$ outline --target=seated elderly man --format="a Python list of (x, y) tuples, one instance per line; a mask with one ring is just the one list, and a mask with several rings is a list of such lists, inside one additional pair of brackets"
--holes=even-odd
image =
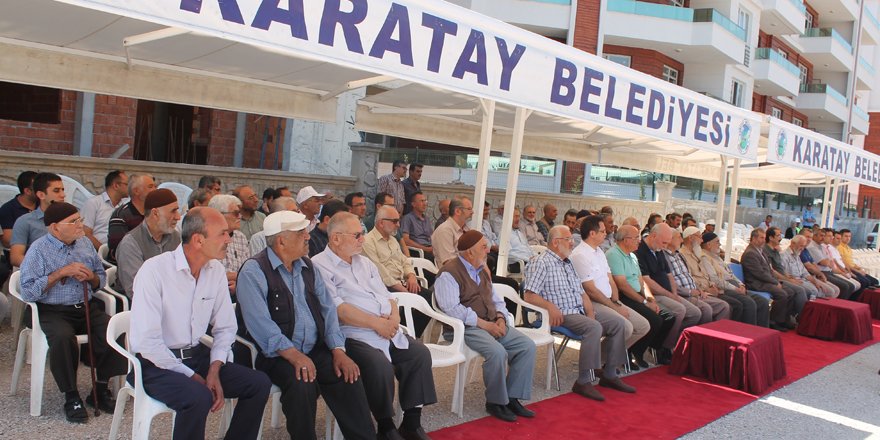
[(262, 225), (266, 215), (258, 210), (260, 200), (253, 188), (248, 185), (237, 186), (233, 191), (232, 195), (237, 196), (242, 203), (240, 208), (242, 217), (240, 230), (245, 235), (248, 240), (256, 233), (262, 230)]
[(536, 344), (513, 326), (513, 317), (505, 310), (505, 303), (501, 296), (494, 291), (490, 275), (485, 267), (489, 249), (487, 242), (479, 231), (466, 231), (457, 241), (458, 255), (444, 264), (440, 270), (434, 286), (437, 305), (445, 313), (465, 323), (465, 343), (485, 359), (483, 366), (483, 379), (486, 386), (486, 409), (489, 414), (504, 421), (513, 422), (518, 416), (533, 417), (534, 412), (524, 407), (519, 400), (530, 400), (535, 360)]
[(443, 266), (446, 262), (457, 258), (456, 253), (456, 244), (463, 233), (469, 229), (467, 223), (473, 215), (473, 206), (471, 200), (465, 197), (451, 199), (448, 208), (449, 216), (443, 223), (436, 227), (432, 235), (431, 240), (433, 247), (435, 262), (438, 268)]
[(714, 271), (707, 271), (702, 262), (702, 236), (698, 228), (694, 226), (688, 226), (683, 233), (685, 240), (680, 252), (694, 281), (699, 289), (728, 303), (730, 307), (730, 319), (748, 324), (755, 325), (756, 321), (757, 305), (751, 297), (747, 296), (745, 289), (728, 289), (726, 283), (716, 276), (713, 279)]
[[(114, 376), (125, 374), (127, 363), (106, 342), (106, 330), (109, 318), (90, 295), (105, 283), (105, 275), (102, 264), (92, 243), (84, 235), (82, 218), (74, 206), (64, 202), (55, 202), (45, 208), (42, 219), (49, 232), (35, 241), (30, 247), (21, 266), (21, 295), (23, 300), (37, 303), (41, 327), (48, 343), (49, 368), (65, 400), (63, 407), (66, 418), (71, 423), (86, 423), (88, 418), (77, 388), (77, 370), (80, 354), (75, 335), (86, 332), (87, 318), (91, 325), (91, 349), (95, 356), (97, 375), (96, 392), (97, 402), (90, 396), (87, 403), (109, 413), (114, 413), (115, 403), (108, 390), (108, 380)], [(84, 290), (88, 292), (90, 306), (84, 307)]]
[[(399, 214), (392, 206), (384, 206), (379, 209), (376, 218), (376, 224), (373, 230), (366, 234), (366, 238), (363, 245), (363, 256), (372, 261), (377, 267), (383, 284), (388, 290), (396, 292), (407, 292), (421, 295), (430, 304), (433, 296), (430, 291), (421, 287), (409, 259), (403, 252), (399, 243), (395, 238), (399, 223)], [(419, 337), (430, 321), (428, 317), (418, 312), (414, 312), (416, 338)]]
[(787, 288), (775, 278), (769, 261), (762, 251), (765, 240), (765, 231), (761, 229), (752, 229), (749, 245), (743, 253), (741, 257), (746, 288), (750, 290), (766, 292), (770, 293), (773, 299), (770, 315), (770, 322), (769, 327), (782, 332), (795, 328), (795, 324), (790, 320), (794, 303), (792, 297), (796, 292)]
[(824, 243), (824, 231), (816, 226), (815, 230), (806, 227), (801, 230), (800, 235), (804, 235), (808, 239), (806, 247), (801, 253), (800, 258), (809, 272), (816, 276), (823, 275), (827, 281), (838, 287), (840, 299), (850, 299), (856, 289), (854, 285), (847, 279), (834, 271), (834, 266), (830, 257), (826, 255), (822, 247)]
[[(578, 378), (572, 386), (572, 392), (593, 400), (604, 401), (604, 396), (592, 386), (590, 370), (601, 368), (603, 353), (609, 367), (604, 369), (598, 385), (633, 394), (635, 388), (624, 383), (617, 375), (617, 369), (611, 366), (625, 363), (625, 343), (626, 319), (616, 312), (606, 309), (595, 309), (589, 297), (584, 291), (577, 273), (570, 259), (573, 244), (570, 228), (564, 225), (557, 225), (550, 229), (548, 235), (548, 250), (534, 260), (526, 269), (525, 300), (548, 310), (551, 326), (564, 326), (581, 337)], [(605, 335), (605, 343), (600, 341)]]
[(156, 183), (152, 176), (148, 174), (132, 174), (128, 180), (128, 193), (130, 200), (113, 210), (108, 222), (107, 237), (107, 244), (109, 249), (109, 253), (107, 259), (111, 262), (115, 262), (115, 253), (119, 243), (129, 231), (135, 228), (143, 221), (144, 215), (143, 205), (146, 197), (149, 193), (156, 189)]
[(242, 265), (251, 255), (247, 237), (240, 231), (241, 219), (241, 202), (237, 197), (226, 194), (217, 194), (212, 197), (208, 206), (218, 211), (223, 215), (227, 222), (228, 230), (231, 235), (231, 241), (226, 249), (226, 256), (221, 262), (226, 269), (227, 273), (228, 286), (230, 294), (235, 295), (237, 278), (238, 272)]
[(672, 350), (674, 346), (665, 346), (664, 342), (669, 332), (675, 324), (675, 316), (665, 311), (660, 309), (653, 294), (642, 279), (637, 258), (633, 253), (638, 248), (640, 240), (639, 227), (630, 225), (623, 225), (618, 228), (614, 247), (605, 253), (621, 301), (649, 322), (651, 328), (646, 335), (634, 343), (629, 349), (631, 369), (638, 370), (649, 366), (644, 360), (644, 354), (648, 347), (658, 350), (658, 361), (660, 361), (659, 351)]
[(802, 281), (790, 277), (785, 271), (782, 264), (781, 249), (782, 234), (780, 228), (771, 226), (765, 229), (765, 244), (762, 250), (764, 255), (769, 261), (774, 275), (782, 284), (793, 292), (792, 301), (794, 301), (794, 309), (798, 314), (801, 309), (809, 296), (816, 293), (809, 285), (805, 285)]
[(722, 300), (712, 296), (708, 293), (699, 289), (689, 271), (680, 250), (683, 241), (681, 232), (674, 230), (668, 246), (664, 251), (665, 256), (669, 264), (670, 270), (677, 288), (677, 293), (685, 299), (684, 306), (692, 305), (701, 311), (700, 324), (723, 319), (730, 318), (730, 306)]
[(422, 250), (426, 259), (430, 260), (434, 260), (433, 250), (431, 242), (431, 235), (433, 234), (434, 228), (430, 220), (426, 215), (427, 205), (427, 197), (420, 191), (416, 191), (411, 197), (410, 204), (411, 210), (401, 218), (400, 227), (403, 243), (407, 246), (406, 253), (409, 256), (408, 247)]
[(743, 310), (742, 322), (767, 328), (769, 324), (769, 301), (764, 297), (746, 289), (744, 284), (736, 277), (721, 257), (720, 240), (717, 235), (711, 232), (706, 232), (701, 235), (702, 242), (700, 246), (702, 251), (699, 257), (701, 268), (711, 283), (731, 295), (745, 295), (755, 303), (754, 312), (746, 302)]
[[(604, 223), (601, 216), (588, 216), (582, 223), (580, 232), (583, 241), (571, 254), (572, 263), (582, 284), (584, 291), (589, 297), (594, 309), (606, 313), (616, 313), (626, 319), (625, 326), (625, 346), (627, 350), (634, 344), (648, 334), (651, 325), (644, 317), (628, 307), (620, 301), (617, 284), (611, 282), (612, 276), (606, 257), (600, 246), (605, 239), (606, 232)], [(614, 363), (608, 367), (615, 368), (630, 360), (624, 358), (620, 364)]]
[(521, 226), (527, 238), (530, 245), (539, 245), (546, 246), (546, 241), (544, 237), (541, 233), (537, 221), (537, 211), (535, 207), (531, 205), (527, 205), (523, 210), (523, 225)]
[(176, 197), (173, 192), (167, 189), (157, 189), (147, 195), (144, 205), (145, 219), (140, 225), (131, 231), (123, 238), (118, 247), (117, 258), (118, 269), (117, 276), (117, 286), (121, 292), (131, 297), (133, 293), (134, 278), (144, 261), (157, 255), (176, 249), (181, 244), (181, 238), (176, 226), (180, 218), (179, 207)]
[[(661, 309), (675, 315), (675, 322), (670, 330), (664, 343), (664, 347), (674, 347), (681, 333), (685, 328), (698, 324), (702, 315), (700, 310), (678, 295), (676, 285), (663, 251), (671, 242), (674, 230), (667, 223), (659, 222), (654, 224), (635, 252), (643, 279)], [(658, 352), (659, 363), (668, 364), (671, 360), (671, 351), (665, 349)], [(659, 214), (650, 216), (659, 220)]]
[(519, 262), (529, 262), (534, 254), (521, 227), (522, 224), (519, 209), (515, 209), (512, 222), (512, 230), (509, 241), (510, 247), (508, 251), (508, 263), (513, 265)]
[(799, 256), (806, 246), (807, 238), (802, 235), (797, 235), (792, 238), (788, 249), (781, 254), (782, 269), (783, 273), (791, 279), (800, 282), (802, 287), (809, 292), (810, 298), (816, 298), (820, 297), (831, 298), (836, 298), (839, 294), (839, 289), (825, 279), (821, 272), (816, 276), (812, 275), (806, 268)]
[[(327, 248), (312, 260), (323, 276), (328, 292), (336, 305), (342, 332), (346, 337), (346, 352), (359, 366), (363, 376), (363, 383), (373, 415), (377, 422), (379, 438), (395, 439), (394, 402), (395, 375), (400, 383), (399, 400), (404, 411), (403, 421), (398, 431), (406, 439), (429, 439), (421, 425), (421, 407), (437, 402), (433, 381), (431, 356), (428, 349), (420, 342), (404, 334), (399, 327), (400, 316), (397, 304), (391, 297), (381, 274), (382, 269), (360, 253), (366, 246), (359, 219), (351, 213), (341, 213), (334, 216), (329, 225), (330, 241)], [(369, 236), (383, 228), (386, 233), (379, 238), (396, 246), (397, 253), (403, 258), (398, 244), (382, 225), (391, 217), (400, 218), (397, 210), (391, 206), (383, 206), (377, 214), (376, 226)], [(414, 275), (408, 280), (418, 288)], [(375, 236), (365, 239), (375, 245)]]
[[(271, 201), (269, 208), (269, 214), (281, 211), (285, 211), (299, 212), (298, 206), (294, 198), (290, 197), (276, 197)], [(265, 232), (261, 230), (254, 234), (249, 241), (249, 248), (251, 255), (255, 255), (267, 248)]]
[(239, 334), (253, 341), (260, 350), (254, 367), (266, 373), (274, 384), (281, 389), (281, 406), (287, 420), (287, 431), (292, 439), (316, 439), (315, 420), (318, 396), (322, 395), (338, 422), (345, 439), (373, 440), (377, 436), (371, 419), (369, 406), (358, 366), (346, 353), (346, 338), (340, 329), (335, 302), (328, 291), (321, 273), (308, 257), (309, 221), (303, 214), (289, 211), (278, 211), (267, 216), (264, 226), (268, 247), (245, 262), (240, 271), (241, 286), (237, 296), (243, 325), (239, 325)]

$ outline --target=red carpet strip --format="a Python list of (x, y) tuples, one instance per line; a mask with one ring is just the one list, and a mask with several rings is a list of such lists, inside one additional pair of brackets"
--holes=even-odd
[[(606, 402), (597, 402), (569, 393), (529, 405), (538, 415), (533, 419), (520, 418), (516, 423), (506, 423), (491, 417), (487, 417), (436, 431), (430, 434), (434, 440), (472, 439), (570, 439), (583, 438), (646, 439), (673, 439), (699, 428), (756, 400), (759, 396), (704, 382), (696, 378), (670, 375), (664, 365), (626, 378), (626, 382), (639, 390), (636, 394), (627, 394), (597, 386), (606, 398)], [(788, 375), (768, 389), (765, 394), (798, 380), (826, 366), (852, 354), (880, 340), (880, 320), (873, 322), (874, 340), (861, 345), (823, 341), (797, 335), (793, 330), (782, 335), (786, 365)], [(571, 384), (562, 383), (563, 389), (570, 388)]]

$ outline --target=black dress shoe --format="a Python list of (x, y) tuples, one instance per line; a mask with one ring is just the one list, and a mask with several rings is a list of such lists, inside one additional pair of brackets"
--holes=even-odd
[(644, 357), (639, 357), (633, 356), (632, 359), (640, 368), (648, 368), (650, 365), (642, 358)]
[(672, 354), (671, 350), (664, 348), (657, 351), (657, 363), (660, 365), (671, 365)]
[(397, 431), (404, 440), (429, 440), (431, 439), (426, 433), (421, 426), (414, 431), (407, 430), (401, 427)]
[(769, 328), (782, 332), (787, 332), (789, 328), (784, 325), (773, 322), (769, 323)]
[[(112, 396), (108, 389), (103, 392), (104, 393), (99, 392), (97, 393), (98, 401), (98, 409), (102, 412), (110, 414), (113, 414), (115, 410), (115, 401)], [(94, 408), (93, 396), (91, 393), (87, 395), (85, 402), (87, 406)]]
[(82, 400), (78, 398), (67, 401), (64, 405), (65, 416), (68, 422), (81, 424), (86, 423), (88, 419), (88, 415), (84, 407)]
[(533, 418), (535, 416), (535, 412), (524, 407), (518, 399), (510, 399), (507, 408), (511, 411), (517, 416), (529, 418)]
[(629, 367), (630, 371), (640, 371), (641, 368), (640, 367), (637, 362), (633, 359), (630, 359), (629, 362)]
[(397, 432), (399, 431), (395, 429), (391, 429), (391, 430), (380, 433), (377, 434), (377, 440), (404, 440), (402, 436)]
[(487, 412), (494, 417), (507, 422), (515, 422), (517, 418), (515, 414), (505, 405), (486, 403), (485, 407)]

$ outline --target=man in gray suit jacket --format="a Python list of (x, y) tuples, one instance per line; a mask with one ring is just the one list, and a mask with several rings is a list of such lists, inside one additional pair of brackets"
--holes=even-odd
[(761, 250), (765, 243), (765, 231), (761, 229), (755, 229), (751, 232), (749, 245), (741, 256), (746, 288), (750, 290), (767, 292), (771, 294), (773, 299), (770, 315), (770, 328), (781, 331), (795, 328), (794, 324), (789, 321), (793, 304), (791, 297), (797, 293), (790, 290), (778, 280), (773, 275), (769, 261)]

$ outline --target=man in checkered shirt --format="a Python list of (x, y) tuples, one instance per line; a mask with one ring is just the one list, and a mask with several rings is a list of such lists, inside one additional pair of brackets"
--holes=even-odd
[[(617, 313), (594, 310), (589, 299), (585, 294), (579, 278), (569, 258), (573, 245), (571, 230), (563, 224), (551, 228), (548, 235), (548, 250), (529, 264), (526, 268), (524, 288), (526, 301), (548, 310), (550, 322), (552, 326), (563, 326), (582, 338), (579, 359), (579, 376), (572, 388), (572, 392), (597, 401), (604, 401), (604, 396), (592, 386), (590, 370), (600, 368), (603, 353), (609, 366), (627, 363), (625, 343), (626, 319)], [(624, 383), (617, 375), (616, 368), (610, 367), (603, 370), (599, 385), (625, 392), (634, 393), (636, 389)], [(606, 337), (605, 344), (599, 343), (602, 336)]]

